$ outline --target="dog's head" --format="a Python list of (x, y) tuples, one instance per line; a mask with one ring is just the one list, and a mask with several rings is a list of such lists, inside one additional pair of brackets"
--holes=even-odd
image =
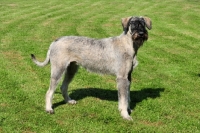
[(141, 40), (146, 41), (148, 38), (148, 33), (145, 27), (146, 27), (150, 30), (152, 28), (152, 24), (150, 18), (146, 17), (129, 17), (125, 18), (122, 18), (122, 23), (123, 29), (125, 34), (130, 33), (132, 35), (132, 39), (135, 40)]

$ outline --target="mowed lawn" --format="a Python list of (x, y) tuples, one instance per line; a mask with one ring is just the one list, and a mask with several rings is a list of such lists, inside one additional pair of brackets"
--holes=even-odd
[[(60, 133), (134, 133), (139, 132), (178, 133), (196, 133), (200, 132), (200, 14), (200, 0), (170, 0), (166, 1), (162, 0), (129, 0), (125, 1), (117, 0), (113, 1), (109, 0), (87, 0), (83, 1), (67, 0), (1, 0), (0, 3), (0, 133), (47, 133), (51, 132)], [(92, 37), (93, 38), (103, 38), (120, 35), (122, 33), (121, 18), (130, 16), (148, 16), (153, 21), (152, 30), (149, 31), (149, 38), (139, 50), (138, 55), (139, 65), (132, 74), (131, 95), (131, 105), (133, 121), (127, 121), (122, 119), (118, 110), (116, 81), (114, 76), (106, 75), (100, 75), (88, 72), (84, 69), (80, 68), (69, 88), (70, 96), (79, 103), (75, 105), (64, 104), (62, 96), (59, 89), (60, 83), (55, 93), (53, 101), (55, 114), (51, 115), (46, 113), (44, 108), (45, 102), (45, 94), (49, 86), (50, 70), (50, 65), (43, 68), (38, 67), (30, 60), (30, 54), (34, 53), (40, 61), (44, 60), (49, 46), (52, 41), (62, 36), (72, 35)]]

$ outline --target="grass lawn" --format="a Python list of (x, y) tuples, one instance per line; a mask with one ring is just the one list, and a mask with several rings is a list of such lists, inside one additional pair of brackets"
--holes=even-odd
[[(200, 37), (200, 14), (200, 0), (170, 0), (166, 1), (160, 0), (129, 0), (125, 1), (117, 0), (113, 1), (109, 0), (103, 0), (99, 1), (95, 0), (78, 1), (72, 0), (36, 0), (32, 1), (28, 0), (1, 0), (0, 3), (0, 132), (5, 133), (41, 133), (47, 133), (51, 132), (60, 133), (119, 133), (153, 132), (164, 133), (200, 133)], [(61, 36), (74, 35), (91, 37), (96, 38), (104, 38), (112, 36), (117, 36), (122, 33), (121, 18), (130, 16), (147, 16), (151, 18), (154, 27), (149, 32), (149, 40), (139, 49), (138, 56), (139, 65), (132, 74), (133, 80), (131, 86), (131, 104), (133, 121), (127, 121), (122, 119), (118, 110), (117, 93), (115, 77), (108, 75), (99, 75), (87, 72), (85, 69), (81, 68), (70, 85), (69, 92), (71, 97), (77, 100), (78, 105), (69, 105), (63, 103), (63, 98), (58, 87), (56, 91), (53, 102), (54, 104), (55, 114), (51, 115), (45, 113), (44, 108), (45, 102), (44, 98), (49, 85), (50, 69), (50, 65), (43, 68), (38, 67), (30, 60), (30, 54), (33, 53), (42, 61), (45, 59), (47, 51), (51, 42)]]

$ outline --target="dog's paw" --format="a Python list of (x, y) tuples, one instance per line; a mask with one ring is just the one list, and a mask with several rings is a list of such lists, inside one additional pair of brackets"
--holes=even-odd
[(70, 101), (69, 99), (67, 103), (72, 104), (76, 104), (77, 102), (76, 101), (71, 99)]
[(127, 116), (123, 117), (122, 115), (123, 119), (131, 121), (133, 121), (132, 117), (131, 116)]
[(54, 114), (54, 110), (52, 109), (48, 110), (45, 111), (50, 114)]
[(129, 115), (127, 111), (121, 111), (121, 115), (123, 118), (123, 119), (132, 121), (133, 120), (130, 115)]

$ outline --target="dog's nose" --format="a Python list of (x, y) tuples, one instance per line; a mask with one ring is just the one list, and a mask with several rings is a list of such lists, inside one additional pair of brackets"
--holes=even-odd
[(139, 35), (142, 36), (144, 35), (144, 32), (139, 32)]

